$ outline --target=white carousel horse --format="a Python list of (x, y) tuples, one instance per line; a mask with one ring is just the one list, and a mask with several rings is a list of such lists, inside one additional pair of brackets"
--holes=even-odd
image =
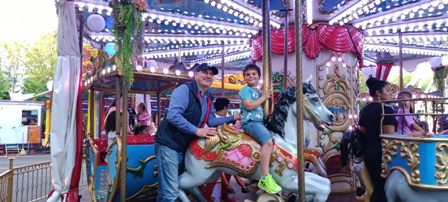
[(410, 186), (406, 178), (401, 171), (395, 170), (387, 177), (385, 188), (387, 199), (388, 202), (402, 201), (405, 202), (419, 202), (423, 201), (428, 202), (443, 202), (447, 201), (448, 197), (448, 191), (444, 190), (429, 189), (419, 188), (415, 188)]
[[(196, 188), (197, 186), (212, 182), (218, 178), (221, 172), (223, 172), (233, 175), (242, 175), (254, 180), (259, 180), (261, 176), (261, 167), (258, 166), (259, 160), (259, 150), (260, 146), (253, 141), (249, 136), (240, 134), (230, 133), (226, 126), (218, 128), (218, 137), (207, 139), (199, 139), (191, 144), (185, 155), (185, 164), (186, 170), (180, 177), (180, 185), (181, 191), (179, 197), (182, 201), (190, 201), (183, 190), (191, 192), (200, 201), (205, 201)], [(270, 172), (278, 184), (287, 192), (298, 193), (298, 187), (296, 146), (284, 140), (284, 138), (294, 139), (295, 133), (289, 132), (291, 128), (296, 128), (296, 93), (295, 88), (290, 88), (279, 96), (278, 102), (275, 108), (274, 113), (273, 121), (269, 124), (271, 131), (275, 131), (273, 135), (277, 149), (271, 160)], [(304, 83), (304, 95), (306, 102), (305, 118), (312, 122), (315, 126), (320, 127), (321, 123), (333, 124), (333, 115), (323, 104), (310, 83)], [(309, 172), (305, 172), (305, 192), (307, 201), (326, 201), (330, 192), (330, 182), (328, 179)], [(239, 156), (240, 160), (229, 163), (230, 155), (235, 154), (237, 152)], [(209, 158), (215, 154), (221, 152), (217, 158), (220, 162)], [(243, 153), (247, 153), (248, 150), (253, 151), (249, 156), (244, 157)], [(238, 152), (240, 148), (242, 152)], [(194, 152), (199, 149), (199, 152)]]
[(388, 202), (402, 201), (409, 202), (418, 202), (422, 201), (429, 202), (443, 202), (448, 200), (447, 165), (448, 137), (445, 135), (434, 135), (430, 137), (421, 138), (415, 137), (408, 137), (404, 135), (396, 134), (382, 136), (383, 152), (383, 175), (387, 176), (385, 187), (386, 196)]

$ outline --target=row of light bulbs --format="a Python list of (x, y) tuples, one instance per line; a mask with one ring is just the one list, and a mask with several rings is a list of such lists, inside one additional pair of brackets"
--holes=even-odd
[[(228, 55), (224, 57), (224, 62), (226, 63), (242, 59), (247, 58), (249, 58), (251, 55), (251, 51), (247, 51), (240, 53), (236, 54)], [(207, 64), (213, 65), (220, 64), (222, 61), (221, 57), (216, 59), (212, 59), (201, 61), (202, 62), (209, 63)]]
[[(206, 54), (219, 53), (222, 51), (222, 47), (216, 46), (215, 47), (197, 48), (184, 49), (179, 51), (179, 50), (166, 51), (154, 52), (143, 54), (144, 57), (153, 58), (162, 58), (179, 56), (179, 54), (182, 56), (189, 56), (201, 54)], [(231, 46), (226, 46), (224, 47), (224, 51), (225, 53), (229, 53), (237, 51), (245, 51), (249, 50), (250, 46), (248, 45), (233, 45)]]
[(215, 31), (221, 33), (225, 32), (230, 34), (231, 31), (237, 33), (244, 33), (247, 35), (252, 35), (257, 34), (259, 30), (257, 28), (245, 25), (238, 24), (225, 22), (221, 22), (213, 20), (204, 20), (198, 21), (196, 17), (191, 17), (178, 14), (174, 14), (153, 10), (151, 10), (150, 13), (144, 13), (142, 17), (144, 19), (148, 19), (149, 22), (155, 22), (161, 24), (176, 26), (199, 30), (202, 27), (204, 27), (210, 31)]
[[(345, 23), (352, 20), (357, 18), (365, 12), (372, 8), (376, 5), (378, 5), (382, 2), (379, 0), (374, 1), (368, 0), (361, 0), (339, 13), (330, 19), (329, 22), (330, 25), (337, 24), (343, 25)], [(386, 0), (381, 0), (384, 1)]]
[[(262, 26), (262, 19), (261, 10), (257, 8), (250, 8), (249, 10), (248, 6), (244, 6), (239, 3), (235, 1), (229, 0), (223, 0), (219, 1), (215, 0), (204, 0), (204, 2), (211, 5), (212, 6), (222, 10), (228, 13), (246, 21), (256, 26), (261, 28)], [(276, 21), (271, 19), (269, 24), (276, 28), (280, 28), (281, 24)], [(279, 17), (273, 16), (273, 18), (281, 19)]]
[(444, 9), (446, 4), (448, 4), (448, 0), (425, 0), (427, 1), (416, 2), (418, 3), (411, 4), (406, 8), (397, 8), (394, 12), (390, 12), (387, 14), (379, 13), (370, 17), (362, 18), (364, 19), (353, 23), (355, 27), (364, 29), (382, 25), (387, 24), (391, 22), (397, 22), (399, 19), (404, 20), (408, 14), (411, 18), (411, 16), (422, 15), (422, 12), (429, 11), (434, 11), (436, 8), (440, 10)]
[[(111, 65), (113, 66), (110, 66), (101, 70), (100, 74), (103, 76), (112, 72), (116, 71), (117, 68), (116, 65)], [(172, 72), (167, 68), (163, 68), (161, 71), (164, 75), (173, 74), (177, 76), (181, 76), (181, 74), (182, 74), (180, 70), (176, 70)], [(84, 86), (88, 87), (86, 86), (90, 85), (93, 82), (94, 76), (91, 77), (84, 80)], [(160, 71), (158, 67), (150, 67), (148, 68), (151, 73), (154, 73)], [(141, 72), (142, 72), (144, 68), (140, 65), (137, 65), (135, 68), (136, 71)], [(195, 74), (191, 71), (188, 72), (188, 77), (192, 78), (194, 75)]]
[(387, 26), (383, 26), (378, 28), (368, 29), (366, 31), (368, 36), (375, 35), (392, 33), (396, 33), (399, 31), (403, 32), (410, 31), (414, 32), (423, 31), (431, 31), (434, 25), (436, 29), (438, 28), (442, 28), (442, 25), (445, 25), (444, 30), (446, 31), (448, 23), (448, 19), (445, 18), (447, 17), (437, 17), (435, 18), (434, 18), (422, 20), (412, 22), (400, 23), (396, 23), (388, 24)]
[[(448, 34), (444, 33), (432, 33), (434, 34), (421, 35), (423, 34), (415, 35), (403, 35), (402, 38), (402, 42), (405, 44), (411, 44), (414, 42), (419, 42), (424, 43), (426, 44), (431, 43), (434, 41), (440, 42), (444, 42), (448, 41)], [(365, 37), (365, 42), (370, 43), (386, 42), (387, 43), (399, 43), (399, 36), (369, 36)]]
[[(406, 54), (424, 55), (431, 56), (437, 56), (448, 55), (448, 51), (442, 50), (434, 50), (422, 48), (416, 48), (404, 47), (403, 49), (402, 47), (402, 52)], [(395, 53), (399, 53), (399, 47), (386, 45), (372, 44), (364, 44), (364, 45), (363, 49), (368, 51), (387, 52)]]
[[(165, 12), (149, 9), (147, 13), (143, 13), (142, 20), (146, 20), (146, 19), (150, 22), (155, 22), (159, 24), (171, 25), (173, 26), (186, 27), (190, 29), (194, 29), (198, 30), (203, 27), (210, 32), (214, 32), (219, 33), (233, 35), (235, 34), (250, 38), (253, 35), (258, 33), (258, 28), (250, 26), (233, 23), (214, 21), (216, 20), (205, 20), (207, 19), (200, 20), (196, 17), (192, 17), (183, 15)], [(101, 13), (105, 11), (106, 15), (111, 16), (112, 8), (105, 4), (98, 4), (98, 2), (92, 3), (87, 3), (78, 1), (74, 3), (76, 4), (81, 12), (85, 7), (89, 13), (93, 13), (96, 9), (96, 13)]]
[[(204, 45), (211, 44), (215, 44), (223, 42), (226, 44), (247, 44), (251, 41), (247, 38), (241, 37), (234, 36), (236, 37), (224, 37), (226, 36), (217, 37), (210, 35), (206, 36), (202, 35), (194, 35), (190, 36), (180, 35), (168, 35), (164, 36), (162, 35), (146, 34), (143, 39), (148, 43), (154, 42), (159, 43), (171, 43), (169, 42), (184, 44), (182, 43), (189, 44), (193, 44), (198, 43)], [(94, 40), (98, 41), (111, 42), (115, 40), (114, 36), (110, 34), (99, 34), (91, 33), (90, 37)]]

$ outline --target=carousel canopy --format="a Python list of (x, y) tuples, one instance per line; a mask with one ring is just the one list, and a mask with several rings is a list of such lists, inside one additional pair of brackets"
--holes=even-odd
[[(176, 59), (183, 61), (188, 67), (196, 63), (206, 62), (217, 65), (221, 65), (221, 50), (225, 51), (225, 66), (233, 69), (237, 69), (250, 61), (252, 51), (251, 40), (260, 34), (262, 25), (261, 0), (161, 0), (157, 1), (147, 0), (147, 13), (143, 14), (142, 19), (145, 24), (144, 38), (145, 44), (143, 58), (171, 63)], [(448, 0), (322, 0), (318, 1), (306, 0), (304, 7), (306, 23), (315, 25), (326, 24), (336, 27), (356, 28), (363, 34), (362, 57), (373, 62), (398, 62), (399, 44), (401, 40), (403, 59), (445, 55), (448, 54), (448, 5)], [(80, 0), (75, 2), (76, 8), (86, 23), (83, 35), (99, 48), (115, 41), (111, 30), (114, 23), (113, 10), (108, 0)], [(294, 8), (294, 1), (270, 0), (271, 15), (270, 24), (272, 30), (283, 29), (285, 24), (286, 8)], [(98, 22), (91, 20), (93, 26), (88, 26), (89, 18), (96, 14), (100, 15), (104, 21), (104, 26), (100, 26), (99, 30), (91, 29)], [(294, 22), (294, 13), (290, 10), (289, 19), (290, 23)]]

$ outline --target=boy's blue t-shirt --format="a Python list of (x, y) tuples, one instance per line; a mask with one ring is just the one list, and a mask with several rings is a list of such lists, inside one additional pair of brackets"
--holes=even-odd
[(246, 123), (250, 121), (263, 121), (264, 113), (261, 105), (254, 109), (250, 111), (246, 110), (243, 105), (243, 100), (249, 100), (254, 101), (261, 97), (263, 95), (262, 94), (261, 90), (247, 86), (244, 86), (239, 93), (239, 96), (241, 100), (240, 106), (241, 109), (242, 123)]

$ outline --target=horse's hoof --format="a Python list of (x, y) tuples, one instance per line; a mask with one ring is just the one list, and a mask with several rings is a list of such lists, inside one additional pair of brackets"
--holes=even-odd
[(246, 187), (245, 187), (241, 189), (241, 192), (244, 193), (249, 193), (249, 189)]

